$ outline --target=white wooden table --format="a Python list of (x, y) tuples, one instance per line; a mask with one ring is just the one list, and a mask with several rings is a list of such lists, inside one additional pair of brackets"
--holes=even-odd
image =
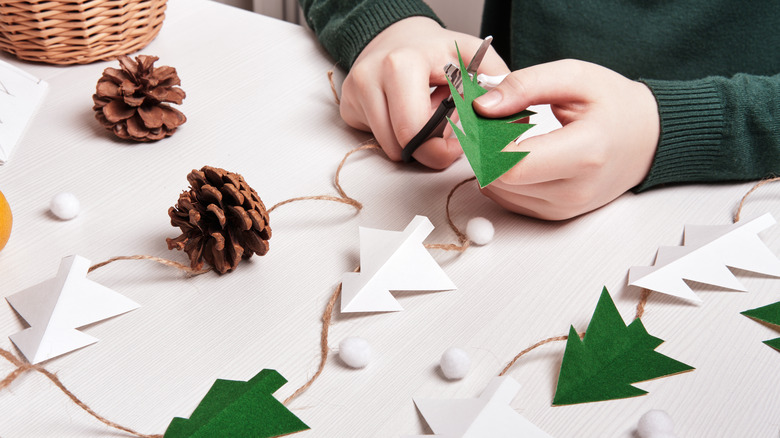
[[(189, 119), (174, 136), (154, 144), (129, 144), (115, 140), (93, 119), (91, 96), (102, 71), (115, 62), (63, 67), (23, 63), (4, 53), (1, 58), (49, 82), (49, 91), (28, 132), (0, 173), (0, 188), (13, 207), (14, 227), (10, 242), (0, 254), (0, 295), (7, 296), (53, 276), (62, 257), (75, 253), (97, 262), (119, 255), (148, 254), (186, 262), (186, 254), (167, 250), (165, 238), (178, 236), (166, 213), (186, 188), (188, 171), (208, 164), (242, 174), (269, 206), (293, 197), (336, 193), (332, 181), (340, 159), (369, 136), (348, 128), (340, 118), (325, 74), (333, 65), (311, 34), (300, 27), (203, 0), (171, 0), (163, 30), (142, 53), (161, 57), (157, 64), (177, 67), (187, 96), (181, 108)], [(494, 243), (458, 254), (430, 250), (459, 289), (451, 292), (395, 294), (406, 310), (398, 313), (334, 315), (329, 344), (334, 353), (341, 339), (356, 335), (369, 340), (375, 354), (367, 369), (350, 370), (333, 354), (314, 386), (290, 404), (290, 409), (312, 428), (300, 437), (385, 437), (429, 433), (411, 398), (474, 398), (517, 352), (544, 338), (586, 328), (603, 286), (609, 289), (626, 322), (631, 320), (641, 290), (625, 285), (629, 266), (652, 264), (658, 245), (680, 245), (684, 224), (729, 224), (740, 198), (752, 184), (675, 186), (624, 197), (586, 216), (559, 223), (542, 222), (507, 213), (480, 195), (474, 185), (461, 188), (452, 199), (452, 218), (461, 229), (474, 216), (488, 217), (497, 228)], [(104, 417), (144, 433), (163, 433), (173, 416), (188, 417), (216, 378), (247, 380), (264, 368), (276, 369), (290, 381), (275, 394), (283, 400), (317, 371), (322, 310), (341, 277), (358, 264), (358, 225), (399, 231), (417, 214), (428, 216), (436, 227), (426, 243), (456, 242), (445, 220), (445, 199), (452, 186), (472, 174), (464, 158), (442, 173), (390, 162), (375, 150), (353, 154), (341, 174), (344, 190), (365, 205), (360, 213), (345, 205), (322, 201), (297, 202), (273, 211), (270, 254), (241, 264), (235, 273), (189, 277), (171, 268), (144, 261), (119, 261), (96, 271), (88, 277), (142, 304), (140, 309), (84, 328), (100, 342), (44, 363), (77, 396)], [(777, 437), (780, 427), (780, 354), (760, 342), (780, 334), (738, 313), (780, 300), (780, 280), (738, 271), (748, 293), (694, 285), (704, 302), (698, 306), (655, 293), (650, 297), (643, 321), (650, 333), (667, 341), (657, 350), (697, 368), (692, 372), (638, 384), (650, 394), (631, 399), (552, 408), (551, 404), (565, 343), (547, 344), (524, 357), (507, 373), (523, 385), (511, 407), (554, 437), (633, 437), (637, 419), (650, 409), (664, 409), (674, 418), (678, 437)], [(0, 437), (126, 436), (90, 418), (40, 373), (28, 372), (0, 393)], [(472, 369), (462, 381), (446, 381), (437, 368), (441, 353), (451, 346), (463, 348), (472, 358)], [(750, 198), (743, 214), (749, 218), (768, 212), (780, 218), (780, 184), (766, 186)], [(49, 200), (60, 191), (74, 192), (83, 204), (81, 214), (72, 221), (57, 221), (48, 211)], [(0, 348), (16, 351), (7, 336), (25, 327), (11, 307), (0, 302)], [(780, 226), (760, 235), (775, 254), (780, 254)], [(0, 378), (15, 368), (0, 359)]]

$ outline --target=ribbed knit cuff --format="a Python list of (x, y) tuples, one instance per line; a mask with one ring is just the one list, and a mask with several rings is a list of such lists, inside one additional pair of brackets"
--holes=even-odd
[(341, 33), (336, 37), (334, 49), (331, 53), (336, 59), (340, 66), (350, 69), (356, 58), (367, 44), (378, 34), (389, 26), (402, 19), (414, 16), (422, 16), (430, 18), (442, 24), (440, 20), (426, 3), (418, 0), (395, 0), (391, 2), (380, 1), (372, 3), (363, 10), (343, 28)]
[(652, 166), (645, 180), (633, 189), (636, 193), (661, 184), (706, 181), (718, 156), (724, 130), (724, 105), (721, 97), (713, 82), (707, 79), (692, 81), (674, 81), (640, 80), (651, 89), (657, 101), (660, 115), (661, 131), (659, 143)]

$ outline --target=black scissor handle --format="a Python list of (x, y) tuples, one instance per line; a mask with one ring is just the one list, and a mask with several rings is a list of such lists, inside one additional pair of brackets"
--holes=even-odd
[(407, 163), (413, 161), (412, 154), (426, 141), (431, 138), (438, 136), (442, 136), (447, 123), (447, 118), (451, 116), (455, 108), (455, 103), (451, 96), (441, 102), (434, 113), (425, 125), (402, 150), (402, 160)]

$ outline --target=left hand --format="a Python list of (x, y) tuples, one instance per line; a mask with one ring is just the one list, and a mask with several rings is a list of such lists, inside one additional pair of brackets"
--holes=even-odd
[(563, 220), (594, 210), (610, 202), (642, 181), (650, 170), (660, 136), (660, 121), (656, 100), (649, 88), (642, 83), (630, 80), (611, 70), (594, 64), (575, 60), (563, 60), (535, 66), (513, 72), (494, 89), (474, 101), (474, 108), (483, 116), (494, 118), (504, 117), (520, 111), (531, 105), (550, 104), (554, 114), (563, 126), (558, 130), (521, 141), (515, 150), (530, 151), (529, 155), (499, 179), (483, 189), (483, 193), (505, 208), (524, 215), (551, 220)]

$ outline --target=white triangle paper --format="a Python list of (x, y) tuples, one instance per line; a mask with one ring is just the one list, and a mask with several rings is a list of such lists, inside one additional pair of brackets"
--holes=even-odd
[(97, 339), (75, 329), (101, 320), (136, 309), (139, 305), (112, 290), (86, 278), (90, 263), (87, 259), (76, 255), (63, 258), (57, 276), (5, 298), (26, 322), (31, 326), (9, 337), (30, 363), (35, 364), (97, 342)]
[(361, 271), (357, 273), (345, 273), (342, 279), (341, 312), (365, 312), (398, 311), (403, 309), (389, 291), (430, 291), (455, 290), (455, 286), (423, 245), (424, 240), (434, 228), (429, 219), (423, 216), (416, 216), (403, 231), (397, 232), (360, 227), (360, 257)]
[(461, 438), (550, 438), (550, 436), (518, 413), (509, 405), (519, 391), (521, 385), (509, 376), (494, 377), (479, 398), (471, 399), (442, 400), (430, 399), (414, 399), (414, 403), (435, 435), (426, 435), (406, 436), (406, 438), (436, 437)]
[(730, 225), (710, 226), (685, 226), (684, 247), (659, 247), (654, 266), (636, 267), (629, 268), (628, 284), (694, 301), (702, 301), (683, 280), (694, 281), (740, 291), (747, 290), (728, 268), (730, 267), (772, 276), (780, 277), (780, 261), (758, 237), (758, 233), (776, 223), (771, 214), (766, 214), (749, 222)]

